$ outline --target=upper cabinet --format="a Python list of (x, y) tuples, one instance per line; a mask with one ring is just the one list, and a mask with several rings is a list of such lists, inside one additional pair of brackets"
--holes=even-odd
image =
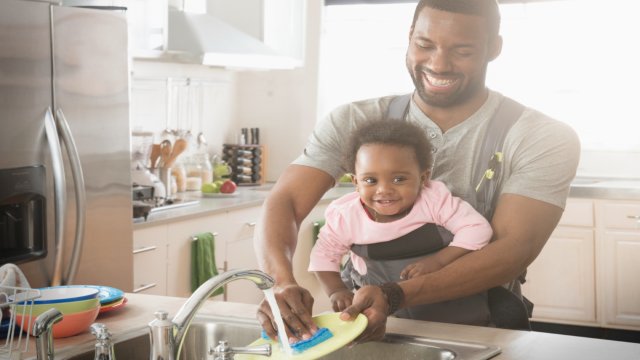
[(130, 27), (130, 51), (134, 58), (160, 58), (165, 61), (195, 63), (211, 66), (240, 69), (289, 69), (302, 66), (304, 62), (304, 49), (306, 0), (183, 0), (128, 0), (127, 4)]
[(168, 31), (168, 0), (127, 0), (127, 15), (129, 27), (129, 46), (131, 57), (160, 57), (166, 50)]
[(304, 62), (305, 40), (306, 0), (236, 0), (232, 2), (225, 0), (207, 0), (207, 12), (255, 38), (260, 40), (275, 51), (286, 61), (290, 62), (294, 66), (302, 66)]

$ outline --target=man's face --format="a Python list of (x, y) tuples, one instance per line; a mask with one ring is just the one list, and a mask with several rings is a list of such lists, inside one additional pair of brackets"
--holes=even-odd
[(425, 7), (421, 12), (410, 34), (410, 41), (406, 58), (407, 67), (412, 78), (420, 99), (428, 106), (445, 108), (463, 104), (477, 96), (482, 96), (485, 85), (485, 77), (488, 62), (498, 55), (499, 49), (495, 48), (498, 39), (490, 43), (486, 23), (482, 17), (443, 11)]

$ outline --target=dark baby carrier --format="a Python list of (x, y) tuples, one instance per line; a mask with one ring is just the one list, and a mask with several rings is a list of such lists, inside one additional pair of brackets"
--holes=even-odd
[[(395, 317), (485, 326), (490, 325), (502, 328), (530, 330), (529, 319), (533, 305), (520, 294), (520, 283), (524, 281), (524, 274), (510, 283), (474, 295), (438, 303), (415, 306), (397, 311)], [(341, 277), (349, 288), (358, 288), (364, 285), (377, 285), (387, 282), (399, 282), (401, 271), (408, 265), (416, 262), (425, 256), (448, 246), (454, 236), (448, 230), (432, 223), (428, 223), (415, 230), (392, 241), (366, 245), (353, 245), (351, 251), (363, 259), (367, 267), (367, 274), (361, 275), (354, 269), (350, 260), (346, 263)], [(498, 197), (497, 191), (499, 178), (498, 174), (502, 161), (502, 147), (507, 133), (524, 109), (522, 105), (508, 98), (503, 98), (487, 129), (483, 142), (482, 149), (475, 162), (471, 185), (476, 189), (476, 198), (471, 201), (474, 208), (490, 220)], [(409, 108), (411, 94), (394, 97), (389, 107), (387, 119), (405, 119)]]

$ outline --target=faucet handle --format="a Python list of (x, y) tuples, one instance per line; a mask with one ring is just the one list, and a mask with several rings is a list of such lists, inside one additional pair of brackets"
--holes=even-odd
[(91, 333), (96, 336), (97, 340), (109, 340), (111, 335), (106, 326), (102, 323), (95, 323), (90, 326)]
[(95, 353), (94, 360), (115, 360), (115, 354), (113, 344), (111, 341), (111, 335), (107, 328), (105, 324), (99, 323), (93, 323), (90, 328), (92, 334), (96, 336)]
[(218, 345), (214, 348), (209, 348), (209, 354), (214, 356), (214, 360), (232, 360), (235, 354), (245, 354), (258, 355), (270, 357), (272, 352), (271, 345), (267, 344), (251, 347), (229, 347), (227, 340), (221, 340)]

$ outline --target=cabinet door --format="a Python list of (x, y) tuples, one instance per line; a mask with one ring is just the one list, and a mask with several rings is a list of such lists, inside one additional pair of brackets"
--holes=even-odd
[(324, 219), (324, 213), (329, 201), (324, 201), (315, 207), (302, 223), (299, 232), (297, 245), (293, 261), (293, 265), (294, 275), (299, 284), (305, 287), (310, 292), (314, 299), (314, 304), (313, 313), (316, 314), (326, 311), (333, 311), (329, 299), (322, 289), (320, 284), (314, 274), (308, 271), (310, 253), (313, 246), (313, 230), (314, 222)]
[[(230, 231), (230, 235), (226, 243), (226, 260), (227, 269), (259, 269), (258, 263), (253, 243), (254, 230), (260, 214), (261, 207), (252, 207), (246, 209), (230, 211), (227, 215), (226, 225)], [(254, 284), (248, 281), (240, 280), (226, 284), (226, 301), (257, 304), (263, 299), (263, 292), (257, 288)]]
[(133, 252), (134, 274), (133, 273), (134, 284), (133, 293), (139, 293), (159, 295), (166, 295), (166, 289), (167, 271), (166, 267), (167, 257), (167, 244), (166, 246), (167, 228), (163, 225), (153, 227), (135, 230), (133, 234)]
[(232, 2), (225, 0), (207, 0), (207, 12), (231, 25), (245, 33), (261, 41), (278, 54), (278, 60), (271, 63), (272, 68), (291, 68), (303, 66), (304, 61), (307, 9), (307, 0), (236, 0)]
[(606, 327), (616, 327), (636, 329), (640, 329), (640, 282), (638, 278), (640, 271), (640, 231), (609, 231), (604, 232), (604, 246), (602, 259), (603, 301), (604, 322)]
[[(173, 223), (168, 225), (168, 235), (167, 240), (168, 244), (167, 265), (167, 295), (172, 296), (187, 297), (191, 295), (191, 249), (194, 236), (200, 233), (207, 232), (212, 232), (215, 236), (215, 252), (216, 266), (220, 272), (224, 268), (225, 238), (228, 236), (226, 230), (225, 213), (206, 216)], [(222, 296), (218, 296), (213, 299), (221, 300)]]
[(587, 323), (591, 324), (596, 322), (595, 299), (595, 277), (594, 232), (590, 229), (567, 227), (558, 227), (554, 232), (538, 257), (528, 268), (527, 281), (523, 286), (523, 294), (534, 303), (533, 319), (542, 321), (583, 324)]

